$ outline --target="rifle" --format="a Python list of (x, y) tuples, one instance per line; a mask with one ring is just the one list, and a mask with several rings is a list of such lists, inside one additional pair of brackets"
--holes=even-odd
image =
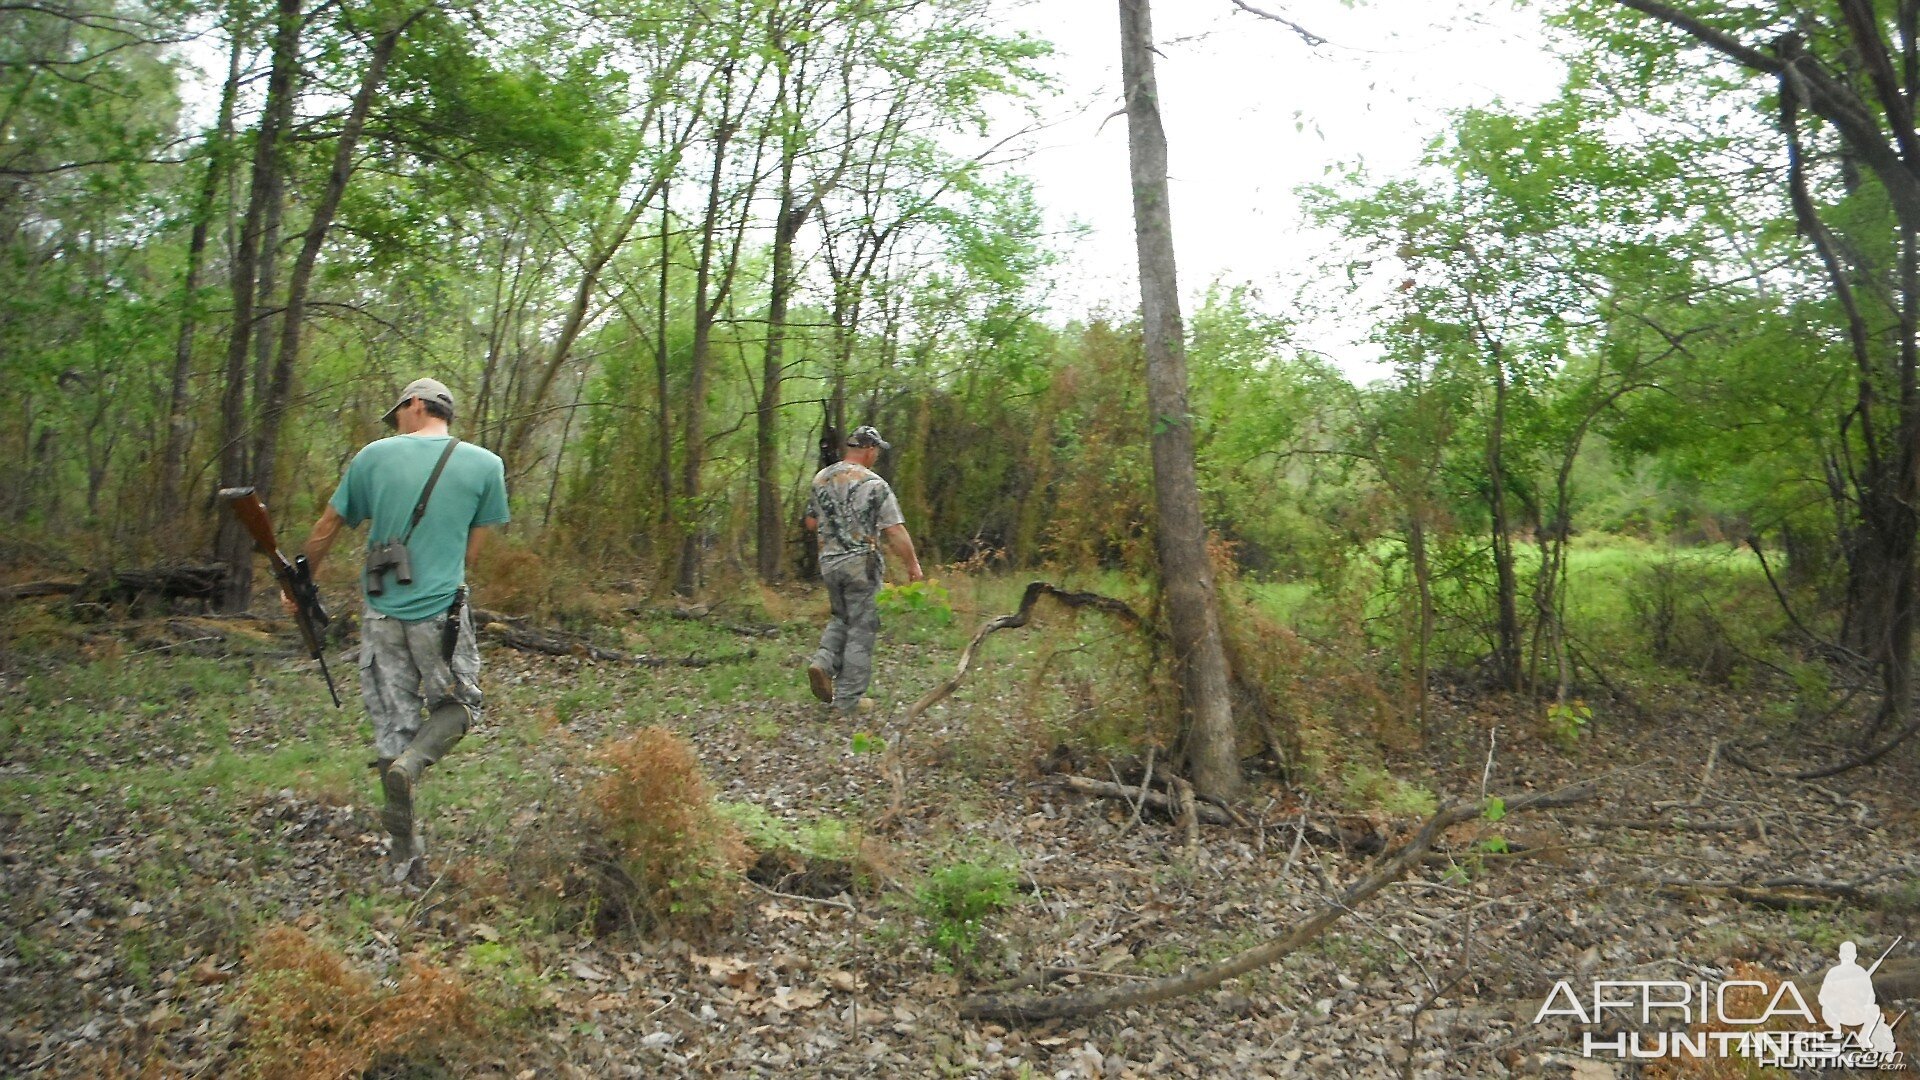
[(266, 506), (260, 500), (253, 487), (222, 488), (219, 493), (252, 537), (259, 552), (266, 556), (283, 592), (295, 607), (295, 621), (310, 657), (318, 661), (334, 704), (338, 708), (341, 703), (324, 657), (321, 636), (331, 619), (322, 605), (308, 559), (301, 553), (290, 563), (278, 548)]

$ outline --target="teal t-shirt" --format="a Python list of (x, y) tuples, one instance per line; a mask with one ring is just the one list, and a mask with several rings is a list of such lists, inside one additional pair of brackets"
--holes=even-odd
[[(415, 621), (444, 613), (465, 577), (465, 554), (470, 529), (509, 521), (502, 459), (478, 445), (462, 442), (452, 453), (430, 497), (425, 514), (408, 542), (413, 583), (401, 586), (391, 571), (385, 573), (383, 594), (366, 598), (373, 609), (396, 619)], [(422, 489), (451, 436), (395, 435), (367, 445), (354, 458), (330, 503), (350, 527), (370, 520), (368, 547), (402, 537)]]

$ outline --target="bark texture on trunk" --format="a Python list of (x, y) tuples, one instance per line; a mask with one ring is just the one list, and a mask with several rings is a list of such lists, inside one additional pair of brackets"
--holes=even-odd
[(170, 383), (168, 419), (159, 482), (157, 523), (162, 534), (177, 536), (184, 504), (184, 461), (191, 428), (189, 413), (193, 346), (197, 331), (201, 272), (215, 205), (226, 168), (232, 140), (235, 105), (245, 52), (245, 37), (237, 25), (232, 30), (226, 79), (223, 85), (216, 125), (211, 137), (208, 164), (195, 207), (183, 284), (183, 316), (177, 337)]
[[(291, 116), (300, 39), (304, 18), (300, 0), (279, 0), (267, 88), (252, 164), (248, 201), (230, 275), (232, 311), (222, 402), (220, 486), (238, 486), (248, 483), (247, 441), (248, 363), (256, 315), (257, 270), (269, 204), (278, 200), (283, 167), (279, 145)], [(231, 514), (220, 514), (215, 557), (229, 568), (221, 605), (227, 611), (244, 610), (250, 602), (253, 565), (253, 539)]]
[(287, 301), (281, 316), (279, 342), (272, 373), (259, 406), (253, 468), (255, 488), (265, 500), (274, 488), (280, 430), (299, 360), (307, 299), (318, 258), (354, 170), (354, 156), (370, 110), (402, 33), (422, 14), (418, 11), (378, 35), (338, 136), (328, 178), (307, 226), (288, 283)]
[(1157, 519), (1156, 544), (1187, 725), (1184, 749), (1191, 780), (1199, 793), (1226, 799), (1238, 794), (1241, 782), (1230, 701), (1230, 681), (1198, 492), (1182, 320), (1179, 308), (1167, 180), (1167, 145), (1157, 100), (1149, 0), (1120, 0), (1121, 46), (1142, 308)]

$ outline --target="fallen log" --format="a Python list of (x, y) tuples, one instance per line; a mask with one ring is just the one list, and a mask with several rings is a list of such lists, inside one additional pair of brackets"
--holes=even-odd
[(0, 586), (0, 601), (14, 601), (23, 599), (72, 594), (81, 588), (82, 582), (39, 581), (22, 583), (6, 586)]
[(1545, 794), (1459, 804), (1440, 810), (1407, 842), (1379, 861), (1374, 869), (1347, 889), (1337, 900), (1324, 906), (1283, 933), (1224, 961), (1189, 968), (1175, 975), (1104, 989), (1051, 997), (985, 993), (965, 999), (959, 1006), (959, 1016), (970, 1019), (997, 1019), (1019, 1023), (1078, 1016), (1143, 1005), (1200, 992), (1273, 963), (1309, 943), (1367, 899), (1401, 877), (1420, 862), (1442, 830), (1481, 816), (1498, 802), (1507, 813), (1572, 805), (1595, 797), (1591, 785), (1580, 785)]
[(69, 594), (75, 611), (123, 606), (136, 615), (144, 611), (154, 614), (165, 614), (173, 601), (184, 600), (210, 605), (219, 600), (227, 574), (226, 565), (215, 563), (202, 565), (178, 564), (141, 568), (95, 570), (69, 590), (59, 583), (32, 583), (37, 587), (50, 589), (36, 595)]

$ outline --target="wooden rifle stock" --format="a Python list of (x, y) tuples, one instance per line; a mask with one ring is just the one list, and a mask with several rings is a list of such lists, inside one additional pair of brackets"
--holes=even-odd
[(219, 493), (254, 540), (257, 549), (268, 558), (272, 570), (283, 592), (294, 605), (296, 625), (310, 657), (318, 661), (335, 707), (342, 706), (325, 660), (321, 637), (330, 619), (322, 604), (305, 555), (299, 555), (290, 563), (278, 547), (268, 510), (252, 487), (222, 488)]

